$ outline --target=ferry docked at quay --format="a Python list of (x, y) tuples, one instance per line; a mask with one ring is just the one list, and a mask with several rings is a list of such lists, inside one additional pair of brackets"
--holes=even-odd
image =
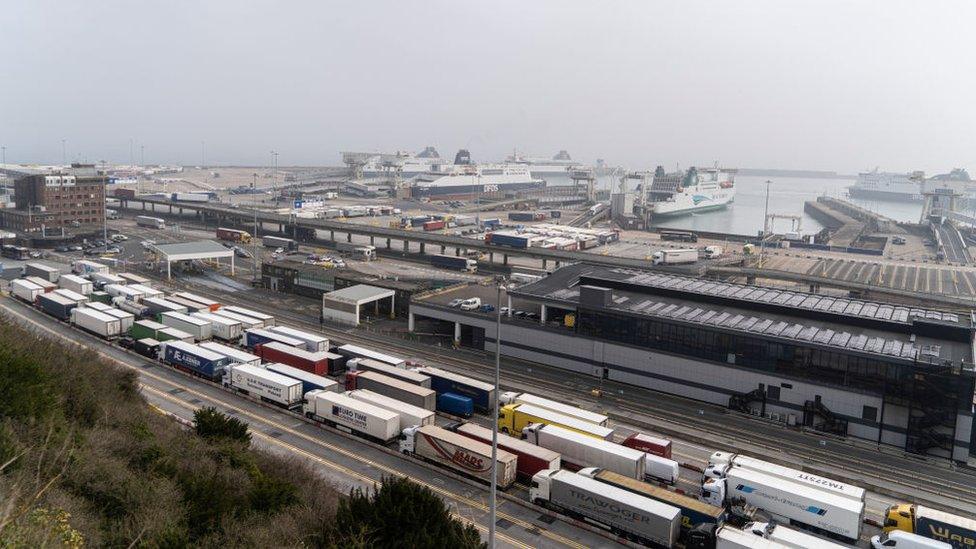
[(420, 174), (410, 180), (411, 195), (415, 198), (425, 198), (433, 200), (462, 200), (476, 198), (483, 195), (495, 195), (514, 191), (543, 189), (546, 185), (546, 181), (532, 176), (529, 166), (521, 164), (476, 164), (471, 161), (470, 152), (462, 149), (457, 153), (454, 164), (432, 164), (431, 169)]
[(735, 195), (734, 170), (718, 168), (697, 168), (693, 167), (684, 172), (666, 174), (659, 168), (653, 180), (649, 194), (648, 208), (652, 218), (671, 217), (703, 212), (725, 208), (734, 201)]
[(922, 170), (904, 173), (874, 171), (859, 173), (854, 185), (848, 187), (848, 193), (851, 198), (897, 202), (920, 202), (924, 200), (924, 194), (927, 189), (935, 188), (954, 182), (961, 186), (967, 198), (971, 203), (976, 197), (976, 184), (965, 169), (956, 168), (945, 174), (940, 174), (927, 178)]

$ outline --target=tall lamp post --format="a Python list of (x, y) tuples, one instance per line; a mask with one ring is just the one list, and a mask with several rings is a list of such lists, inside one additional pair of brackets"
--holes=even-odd
[(496, 319), (496, 342), (494, 376), (494, 386), (493, 419), (491, 453), (491, 480), (490, 489), (488, 545), (489, 549), (494, 549), (495, 545), (496, 510), (497, 506), (497, 482), (496, 469), (497, 463), (498, 429), (497, 420), (499, 411), (500, 373), (501, 325), (502, 314), (501, 297), (503, 289), (507, 292), (509, 288), (504, 277), (497, 278)]

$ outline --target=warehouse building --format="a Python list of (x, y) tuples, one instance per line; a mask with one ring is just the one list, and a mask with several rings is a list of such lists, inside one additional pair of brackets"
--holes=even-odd
[[(503, 354), (576, 372), (721, 405), (774, 420), (835, 434), (848, 435), (900, 447), (912, 453), (939, 455), (965, 461), (975, 449), (973, 421), (974, 381), (974, 316), (898, 305), (707, 280), (657, 272), (576, 264), (559, 269), (544, 279), (510, 290), (507, 305), (521, 311), (533, 311), (518, 319), (506, 317), (503, 332)], [(410, 326), (429, 318), (452, 326), (459, 343), (494, 351), (495, 316), (449, 307), (451, 299), (471, 297), (471, 287), (421, 298), (411, 305)], [(483, 302), (494, 302), (494, 288), (480, 296)]]
[(322, 320), (352, 326), (358, 326), (364, 318), (369, 319), (377, 319), (385, 317), (395, 318), (395, 292), (391, 290), (362, 284), (345, 288), (324, 294), (322, 300)]

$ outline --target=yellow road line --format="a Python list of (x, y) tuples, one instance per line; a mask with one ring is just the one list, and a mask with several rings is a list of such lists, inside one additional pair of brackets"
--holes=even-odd
[[(234, 409), (240, 413), (272, 426), (278, 429), (328, 449), (358, 460), (391, 474), (406, 476), (394, 469), (363, 458), (359, 455), (292, 429), (284, 425), (262, 417), (217, 398), (213, 397), (128, 364), (99, 350), (89, 349), (105, 359), (136, 371), (155, 380), (182, 388), (185, 392), (215, 402), (220, 402), (223, 406)], [(540, 534), (561, 544), (580, 549), (585, 549), (586, 546), (510, 515), (504, 513), (496, 512), (497, 518), (503, 518), (528, 530), (538, 530)], [(438, 493), (463, 502), (470, 506), (483, 510), (488, 509), (487, 505), (432, 485), (412, 477), (406, 477), (420, 484), (427, 486)], [(11, 313), (31, 323), (39, 328), (73, 344), (83, 346), (64, 335), (36, 322), (21, 314), (7, 309)], [(149, 388), (154, 391), (158, 389)]]

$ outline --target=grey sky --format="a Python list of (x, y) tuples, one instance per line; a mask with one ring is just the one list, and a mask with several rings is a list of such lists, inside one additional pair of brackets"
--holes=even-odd
[(600, 157), (629, 167), (718, 162), (732, 166), (835, 169), (849, 171), (874, 167), (936, 171), (958, 166), (976, 168), (976, 5), (972, 2), (739, 1), (735, 2), (405, 1), (371, 2), (121, 1), (52, 2), (10, 1), (0, 9), (3, 93), (0, 97), (0, 139), (11, 162), (60, 162), (63, 137), (71, 159), (127, 161), (132, 138), (137, 162), (144, 143), (147, 162), (200, 163), (200, 143), (205, 140), (208, 163), (267, 164), (270, 149), (280, 150), (279, 164), (338, 164), (340, 150), (417, 150), (432, 143), (445, 157), (466, 146), (477, 160), (500, 159), (514, 148), (536, 155), (550, 155), (563, 148), (584, 161)]

